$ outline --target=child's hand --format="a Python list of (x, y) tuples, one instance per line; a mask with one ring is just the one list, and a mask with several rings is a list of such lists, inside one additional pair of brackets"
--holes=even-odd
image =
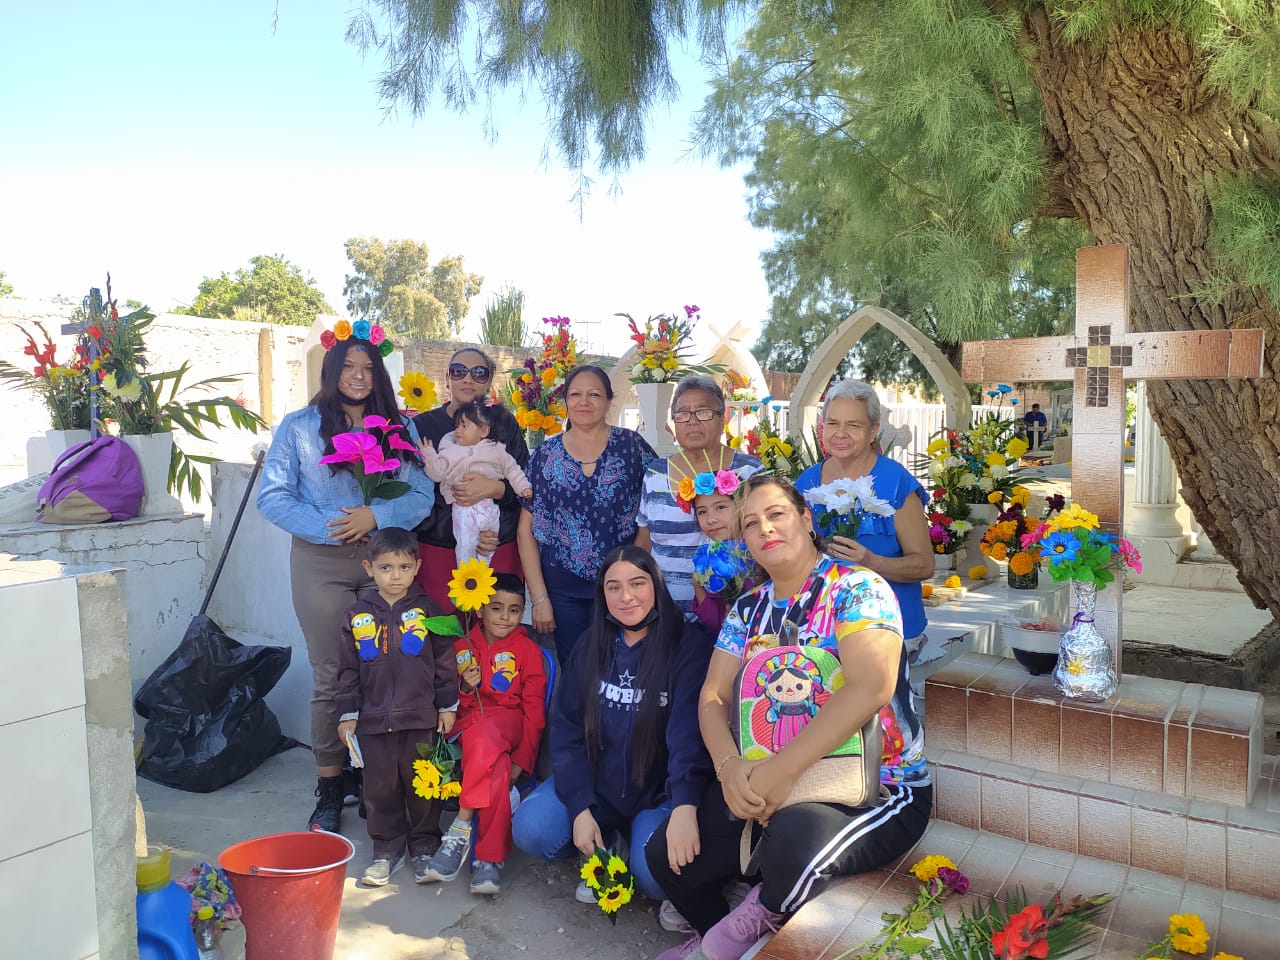
[(338, 740), (345, 746), (348, 744), (348, 737), (356, 732), (357, 720), (345, 720), (339, 723), (337, 729)]
[(443, 735), (448, 736), (452, 729), (456, 720), (456, 711), (446, 711), (439, 714), (437, 727), (437, 731)]
[(512, 762), (510, 779), (513, 784), (519, 779), (523, 772), (521, 767), (516, 763)]
[(694, 586), (694, 594), (695, 604), (701, 604), (707, 596), (705, 588), (695, 581)]
[(424, 454), (435, 452), (435, 448), (430, 439), (424, 437), (419, 440), (419, 449)]
[(461, 676), (461, 680), (466, 686), (469, 692), (478, 688), (481, 682), (481, 672), (478, 665), (472, 661), (463, 672)]
[(529, 498), (533, 495), (532, 487), (529, 487), (524, 490), (517, 492), (519, 497), (523, 499)]

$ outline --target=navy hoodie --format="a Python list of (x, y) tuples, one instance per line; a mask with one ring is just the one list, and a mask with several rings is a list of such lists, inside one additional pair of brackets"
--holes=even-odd
[[(566, 805), (571, 820), (585, 809), (602, 803), (627, 819), (670, 798), (674, 806), (700, 803), (713, 771), (701, 737), (697, 717), (699, 695), (707, 672), (713, 641), (701, 624), (681, 620), (683, 633), (664, 690), (641, 690), (638, 685), (639, 664), (648, 636), (630, 648), (616, 633), (599, 690), (599, 735), (598, 770), (591, 769), (583, 731), (582, 675), (589, 645), (580, 639), (563, 670), (553, 704), (551, 720), (551, 759), (557, 796)], [(631, 780), (631, 734), (643, 697), (660, 696), (665, 735), (660, 741), (658, 755), (642, 785)]]

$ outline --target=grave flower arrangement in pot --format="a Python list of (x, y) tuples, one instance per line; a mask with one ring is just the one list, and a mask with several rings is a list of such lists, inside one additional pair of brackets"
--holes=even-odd
[(523, 366), (510, 370), (510, 386), (505, 399), (520, 427), (526, 430), (529, 448), (533, 448), (546, 437), (562, 431), (567, 412), (564, 393), (567, 374), (577, 365), (577, 344), (569, 329), (571, 320), (567, 317), (544, 317), (541, 322), (551, 327), (551, 332), (541, 332), (542, 347), (539, 356), (527, 358)]
[(28, 390), (42, 401), (50, 415), (51, 429), (61, 431), (88, 430), (90, 426), (90, 373), (93, 363), (89, 357), (87, 332), (78, 339), (73, 356), (64, 363), (56, 359), (57, 347), (44, 325), (34, 321), (33, 326), (40, 333), (41, 343), (25, 328), (17, 324), (17, 328), (28, 340), (22, 352), (32, 360), (30, 369), (22, 368), (5, 361), (0, 361), (0, 378), (15, 388)]
[(1054, 672), (1056, 687), (1064, 696), (1089, 700), (1104, 700), (1113, 693), (1118, 683), (1108, 644), (1094, 626), (1097, 590), (1105, 588), (1115, 580), (1114, 570), (1127, 567), (1141, 573), (1141, 558), (1138, 550), (1131, 542), (1101, 528), (1098, 516), (1073, 503), (1023, 537), (1023, 549), (1038, 548), (1054, 582), (1072, 581), (1076, 613), (1059, 646), (1059, 660)]
[[(1001, 562), (1008, 561), (1007, 580), (1009, 586), (1016, 589), (1031, 589), (1038, 585), (1038, 576), (1041, 559), (1040, 547), (1034, 541), (1024, 548), (1023, 539), (1039, 525), (1026, 515), (1030, 502), (1031, 492), (1024, 486), (1018, 485), (1011, 490), (1009, 506), (997, 515), (996, 522), (987, 529), (979, 546), (984, 555)], [(1059, 493), (1046, 498), (1046, 510), (1041, 522), (1048, 519), (1065, 507), (1065, 497)]]

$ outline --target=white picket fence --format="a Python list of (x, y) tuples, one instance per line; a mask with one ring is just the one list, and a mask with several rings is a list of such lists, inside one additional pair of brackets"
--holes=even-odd
[[(905, 446), (896, 446), (889, 452), (890, 456), (909, 468), (916, 462), (917, 456), (924, 454), (931, 439), (946, 426), (954, 426), (945, 423), (946, 412), (944, 404), (901, 403), (884, 406), (882, 415), (895, 427), (909, 427), (912, 440)], [(731, 412), (728, 429), (735, 435), (742, 436), (758, 422), (759, 404), (754, 401), (730, 401), (727, 406)], [(783, 437), (791, 434), (789, 401), (770, 401), (767, 414), (775, 430)], [(1005, 419), (1015, 419), (1021, 416), (1018, 408), (1007, 405), (977, 405), (972, 408), (972, 415), (975, 420), (992, 415)], [(639, 421), (638, 408), (632, 404), (623, 408), (622, 425), (635, 428)]]

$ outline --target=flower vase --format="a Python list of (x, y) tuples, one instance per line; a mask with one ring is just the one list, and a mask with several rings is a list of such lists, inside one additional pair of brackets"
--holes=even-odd
[(61, 454), (72, 447), (89, 441), (91, 437), (89, 430), (61, 430), (51, 429), (45, 431), (43, 435), (29, 438), (27, 442), (27, 475), (32, 478), (38, 474), (51, 472), (54, 463)]
[(660, 383), (634, 383), (639, 407), (640, 423), (639, 432), (660, 456), (671, 456), (676, 450), (673, 436), (667, 428), (668, 416), (676, 383), (668, 381)]
[(144, 491), (142, 508), (138, 516), (168, 516), (184, 514), (185, 509), (181, 501), (167, 491), (174, 440), (172, 432), (151, 434), (125, 434), (120, 437), (137, 455), (142, 476)]
[(1010, 563), (1007, 573), (1007, 584), (1012, 589), (1021, 589), (1025, 590), (1034, 589), (1038, 586), (1038, 576), (1039, 564), (1033, 564), (1029, 573), (1019, 575), (1014, 572)]
[(1118, 678), (1114, 668), (1111, 646), (1094, 626), (1097, 586), (1094, 582), (1071, 580), (1076, 611), (1070, 627), (1063, 636), (1059, 645), (1059, 659), (1053, 673), (1057, 691), (1068, 698), (1092, 701), (1106, 700), (1118, 688)]

